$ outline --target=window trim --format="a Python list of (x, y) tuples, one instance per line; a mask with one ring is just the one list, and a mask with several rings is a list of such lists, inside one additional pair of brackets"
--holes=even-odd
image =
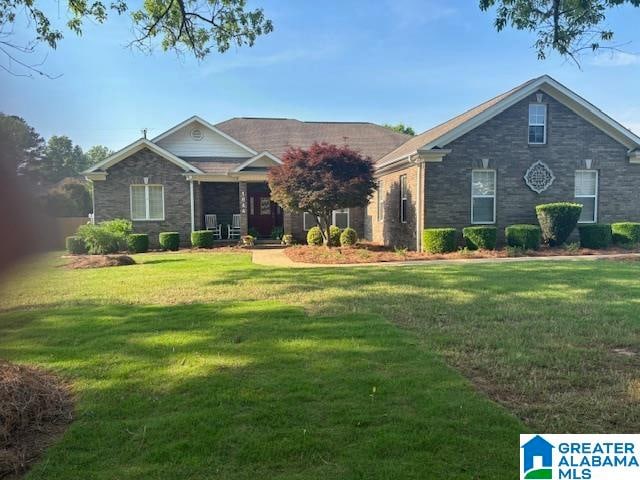
[[(527, 141), (529, 145), (547, 145), (547, 133), (548, 115), (548, 111), (547, 104), (541, 103), (530, 103), (527, 111), (528, 115)], [(531, 106), (539, 106), (543, 107), (544, 111), (544, 123), (542, 124), (537, 123), (533, 124), (531, 122)], [(543, 142), (532, 142), (530, 136), (530, 127), (534, 126), (543, 126)]]
[(313, 226), (309, 227), (307, 226), (306, 217), (308, 215), (312, 216), (314, 215), (309, 212), (303, 212), (303, 231), (309, 231), (314, 226), (318, 226), (317, 218), (315, 219), (315, 223)]
[[(497, 193), (497, 171), (494, 169), (473, 169), (471, 173), (471, 188), (470, 219), (472, 225), (491, 225), (496, 224), (496, 215)], [(473, 190), (473, 185), (474, 173), (478, 172), (493, 172), (493, 180), (494, 186), (493, 195), (474, 195)], [(491, 222), (478, 221), (474, 221), (474, 198), (493, 198), (493, 218)]]
[(382, 195), (383, 193), (382, 191), (384, 187), (384, 180), (378, 180), (377, 185), (377, 221), (380, 222), (384, 221), (384, 199)]
[(347, 215), (347, 227), (345, 228), (350, 228), (350, 209), (348, 208), (345, 208), (341, 209), (337, 209), (332, 211), (332, 225), (337, 225), (336, 222), (336, 213), (346, 213)]
[[(407, 219), (406, 210), (408, 210), (408, 192), (407, 176), (408, 175), (404, 174), (399, 176), (399, 193), (400, 197), (399, 208), (399, 217), (400, 223), (407, 224)], [(403, 202), (406, 202), (407, 208), (403, 208)], [(404, 191), (403, 193), (403, 182), (404, 184)]]
[[(597, 223), (598, 219), (599, 176), (599, 170), (578, 169), (580, 170), (575, 170), (574, 177), (574, 198), (578, 204), (577, 200), (583, 198), (594, 198), (594, 213), (593, 220), (589, 221), (582, 221), (578, 220), (578, 224), (593, 224)], [(578, 173), (585, 173), (584, 172), (595, 173), (595, 191), (594, 195), (582, 195), (578, 196), (575, 191), (576, 187), (575, 179)]]
[[(164, 185), (160, 184), (130, 184), (130, 216), (132, 221), (165, 221), (165, 204)], [(149, 187), (161, 187), (162, 203), (162, 217), (156, 218), (150, 218), (150, 204)], [(145, 218), (135, 218), (133, 208), (133, 191), (134, 187), (144, 187), (145, 197)]]

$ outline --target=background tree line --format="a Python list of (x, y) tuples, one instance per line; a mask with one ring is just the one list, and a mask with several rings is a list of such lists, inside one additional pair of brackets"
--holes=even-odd
[(90, 166), (104, 159), (112, 153), (107, 147), (100, 145), (93, 146), (85, 152), (67, 136), (52, 136), (47, 141), (21, 117), (0, 113), (0, 175), (13, 176), (31, 193), (36, 197), (40, 205), (49, 214), (55, 216), (84, 216), (91, 212), (92, 206), (91, 194), (87, 183), (80, 174)]

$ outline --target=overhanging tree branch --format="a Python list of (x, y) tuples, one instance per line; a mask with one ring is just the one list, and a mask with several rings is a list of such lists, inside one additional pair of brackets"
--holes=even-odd
[[(138, 33), (128, 46), (150, 51), (153, 49), (153, 40), (159, 37), (161, 48), (166, 51), (170, 49), (180, 53), (183, 47), (199, 59), (205, 58), (214, 47), (221, 53), (227, 51), (232, 44), (238, 46), (252, 46), (258, 36), (270, 33), (273, 29), (273, 23), (264, 16), (262, 9), (247, 10), (245, 0), (146, 0), (141, 7), (131, 13), (134, 30)], [(54, 50), (63, 36), (62, 30), (53, 24), (44, 12), (37, 8), (38, 0), (0, 0), (0, 36), (5, 26), (13, 26), (17, 20), (26, 20), (27, 28), (34, 30), (34, 44), (45, 43)], [(66, 23), (66, 28), (81, 36), (84, 19), (92, 19), (99, 23), (106, 21), (110, 13), (122, 14), (129, 10), (128, 0), (112, 0), (110, 4), (102, 0), (67, 0), (67, 7), (71, 17)], [(31, 55), (34, 51), (22, 50), (14, 55), (1, 51), (5, 59), (4, 70), (23, 76), (22, 72), (16, 71), (11, 67), (16, 66), (26, 70), (25, 76), (35, 73), (55, 79), (25, 59), (16, 57)], [(5, 48), (18, 47), (5, 38), (4, 43)], [(12, 32), (5, 32), (4, 36), (13, 36)]]

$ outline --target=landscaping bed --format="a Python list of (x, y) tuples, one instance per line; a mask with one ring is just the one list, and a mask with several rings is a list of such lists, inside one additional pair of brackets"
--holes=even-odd
[(411, 251), (404, 249), (397, 249), (369, 243), (361, 243), (354, 247), (341, 247), (329, 248), (321, 246), (302, 245), (285, 248), (285, 253), (293, 262), (324, 264), (352, 264), (430, 260), (447, 260), (493, 258), (522, 257), (568, 256), (629, 254), (640, 252), (640, 250), (620, 247), (612, 247), (605, 249), (597, 249), (581, 248), (573, 245), (557, 247), (543, 247), (538, 250), (526, 250), (514, 248), (508, 248), (497, 250), (475, 250), (462, 249), (448, 253), (432, 253)]
[(14, 477), (24, 472), (65, 429), (72, 419), (73, 405), (69, 387), (57, 377), (39, 368), (12, 364), (0, 359), (0, 478)]
[(73, 269), (100, 268), (118, 266), (134, 265), (136, 262), (130, 257), (126, 255), (81, 255), (77, 256), (73, 256), (69, 262), (64, 265), (66, 268)]

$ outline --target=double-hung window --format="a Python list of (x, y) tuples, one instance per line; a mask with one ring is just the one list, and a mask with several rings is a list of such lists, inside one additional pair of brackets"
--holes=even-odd
[(402, 174), (399, 178), (400, 183), (400, 187), (399, 191), (400, 195), (400, 202), (399, 215), (401, 223), (407, 223), (408, 205), (408, 199), (407, 176)]
[(580, 223), (595, 223), (597, 219), (598, 176), (597, 170), (579, 170), (575, 172), (575, 196), (576, 202), (583, 205), (582, 211), (579, 220)]
[(340, 209), (335, 211), (334, 209), (332, 219), (332, 224), (342, 229), (348, 228), (350, 219), (349, 216), (349, 209)]
[(303, 230), (306, 231), (310, 230), (313, 227), (318, 225), (318, 222), (316, 217), (312, 214), (308, 212), (304, 212), (303, 217)]
[(471, 224), (491, 224), (495, 223), (496, 179), (496, 170), (472, 170), (472, 177), (471, 220)]
[(547, 106), (544, 104), (529, 104), (529, 117), (528, 140), (529, 144), (546, 144), (547, 128)]
[(377, 186), (377, 221), (383, 221), (384, 217), (384, 185), (383, 180), (379, 180)]
[(131, 185), (130, 190), (131, 219), (140, 221), (149, 220), (164, 220), (165, 213), (164, 210), (164, 190), (163, 185)]

